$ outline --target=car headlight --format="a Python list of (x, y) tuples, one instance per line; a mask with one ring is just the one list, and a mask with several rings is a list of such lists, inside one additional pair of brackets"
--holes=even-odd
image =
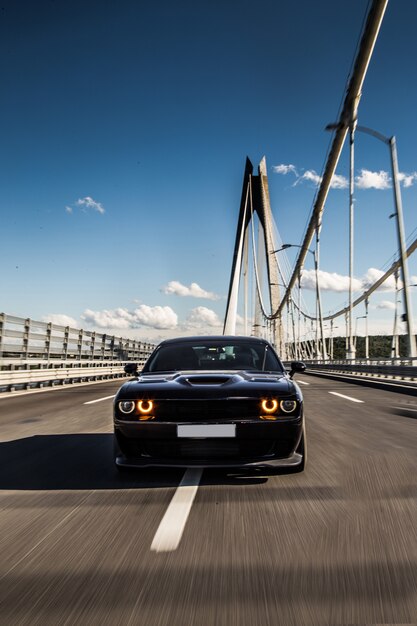
[(278, 407), (278, 400), (274, 399), (265, 399), (267, 400), (262, 400), (261, 404), (261, 408), (264, 413), (269, 415), (273, 414), (277, 411)]
[(154, 403), (150, 400), (139, 400), (137, 403), (137, 408), (139, 420), (143, 421), (153, 419), (154, 417), (153, 413)]
[(280, 409), (285, 413), (290, 413), (294, 411), (296, 409), (297, 405), (297, 401), (295, 400), (281, 400), (280, 403)]
[(125, 414), (128, 414), (133, 412), (135, 408), (135, 403), (132, 401), (128, 401), (124, 400), (126, 401), (120, 401), (118, 404), (120, 411)]

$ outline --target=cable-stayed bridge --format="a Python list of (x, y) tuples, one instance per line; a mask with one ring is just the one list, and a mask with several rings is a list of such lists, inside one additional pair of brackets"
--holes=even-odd
[[(143, 361), (152, 349), (151, 344), (5, 315), (1, 315), (0, 426), (0, 624), (11, 625), (51, 624), (206, 625), (416, 623), (417, 610), (417, 564), (415, 544), (417, 478), (416, 459), (417, 388), (414, 382), (412, 311), (406, 295), (408, 257), (415, 251), (416, 241), (407, 242), (402, 231), (401, 199), (396, 189), (394, 210), (398, 234), (398, 250), (384, 274), (355, 299), (352, 289), (348, 305), (329, 314), (322, 308), (320, 284), (320, 235), (327, 193), (344, 142), (348, 137), (352, 158), (357, 122), (357, 103), (387, 1), (373, 0), (341, 115), (337, 122), (320, 188), (302, 242), (282, 242), (273, 221), (265, 159), (256, 170), (248, 159), (245, 169), (223, 332), (267, 335), (286, 359), (307, 359), (308, 373), (296, 376), (305, 398), (310, 461), (304, 474), (265, 473), (261, 471), (204, 470), (199, 483), (189, 484), (182, 470), (148, 469), (120, 477), (113, 467), (112, 402), (126, 361)], [(377, 287), (391, 276), (396, 277), (402, 307), (396, 317), (406, 316), (408, 342), (403, 360), (384, 357), (380, 363), (369, 353), (362, 364), (354, 350), (354, 307), (372, 298)], [(324, 327), (339, 317), (346, 322), (343, 376), (332, 356), (332, 336)], [(309, 309), (304, 300), (302, 278), (308, 254), (314, 263), (315, 301)], [(174, 550), (158, 551), (152, 549), (161, 527), (179, 539)], [(294, 266), (285, 260), (288, 243), (298, 252)], [(391, 151), (395, 181), (395, 143), (386, 138)]]

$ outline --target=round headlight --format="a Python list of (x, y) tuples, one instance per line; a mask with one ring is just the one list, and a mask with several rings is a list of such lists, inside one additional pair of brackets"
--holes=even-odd
[(268, 400), (263, 400), (261, 403), (261, 407), (263, 411), (267, 414), (270, 414), (275, 413), (278, 408), (278, 401), (275, 399), (266, 399)]
[(118, 404), (119, 408), (122, 413), (127, 414), (131, 413), (134, 409), (136, 404), (132, 401), (120, 401)]
[(296, 408), (298, 403), (294, 400), (282, 400), (280, 403), (280, 407), (283, 412), (285, 413), (289, 413), (293, 412)]
[(153, 402), (149, 400), (139, 400), (137, 404), (138, 411), (143, 414), (150, 414), (153, 408)]

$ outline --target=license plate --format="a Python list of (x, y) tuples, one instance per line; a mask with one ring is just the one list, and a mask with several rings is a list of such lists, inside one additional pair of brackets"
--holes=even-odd
[(190, 424), (188, 425), (177, 425), (177, 437), (193, 438), (229, 438), (236, 437), (236, 424)]

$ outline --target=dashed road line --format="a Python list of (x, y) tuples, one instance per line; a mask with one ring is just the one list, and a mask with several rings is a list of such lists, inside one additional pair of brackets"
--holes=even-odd
[(166, 552), (175, 551), (179, 544), (199, 485), (203, 471), (201, 468), (187, 469), (180, 484), (177, 489), (163, 517), (157, 530), (151, 545), (151, 551), (160, 552)]
[(310, 383), (308, 382), (303, 381), (299, 380), (297, 381), (296, 382), (303, 385), (310, 385)]
[(114, 395), (108, 396), (101, 398), (85, 402), (82, 404), (87, 405), (92, 404), (106, 400), (111, 399), (115, 397), (115, 393)]
[(328, 393), (357, 403), (364, 403), (364, 401), (344, 395), (337, 392), (333, 392), (331, 391)]

